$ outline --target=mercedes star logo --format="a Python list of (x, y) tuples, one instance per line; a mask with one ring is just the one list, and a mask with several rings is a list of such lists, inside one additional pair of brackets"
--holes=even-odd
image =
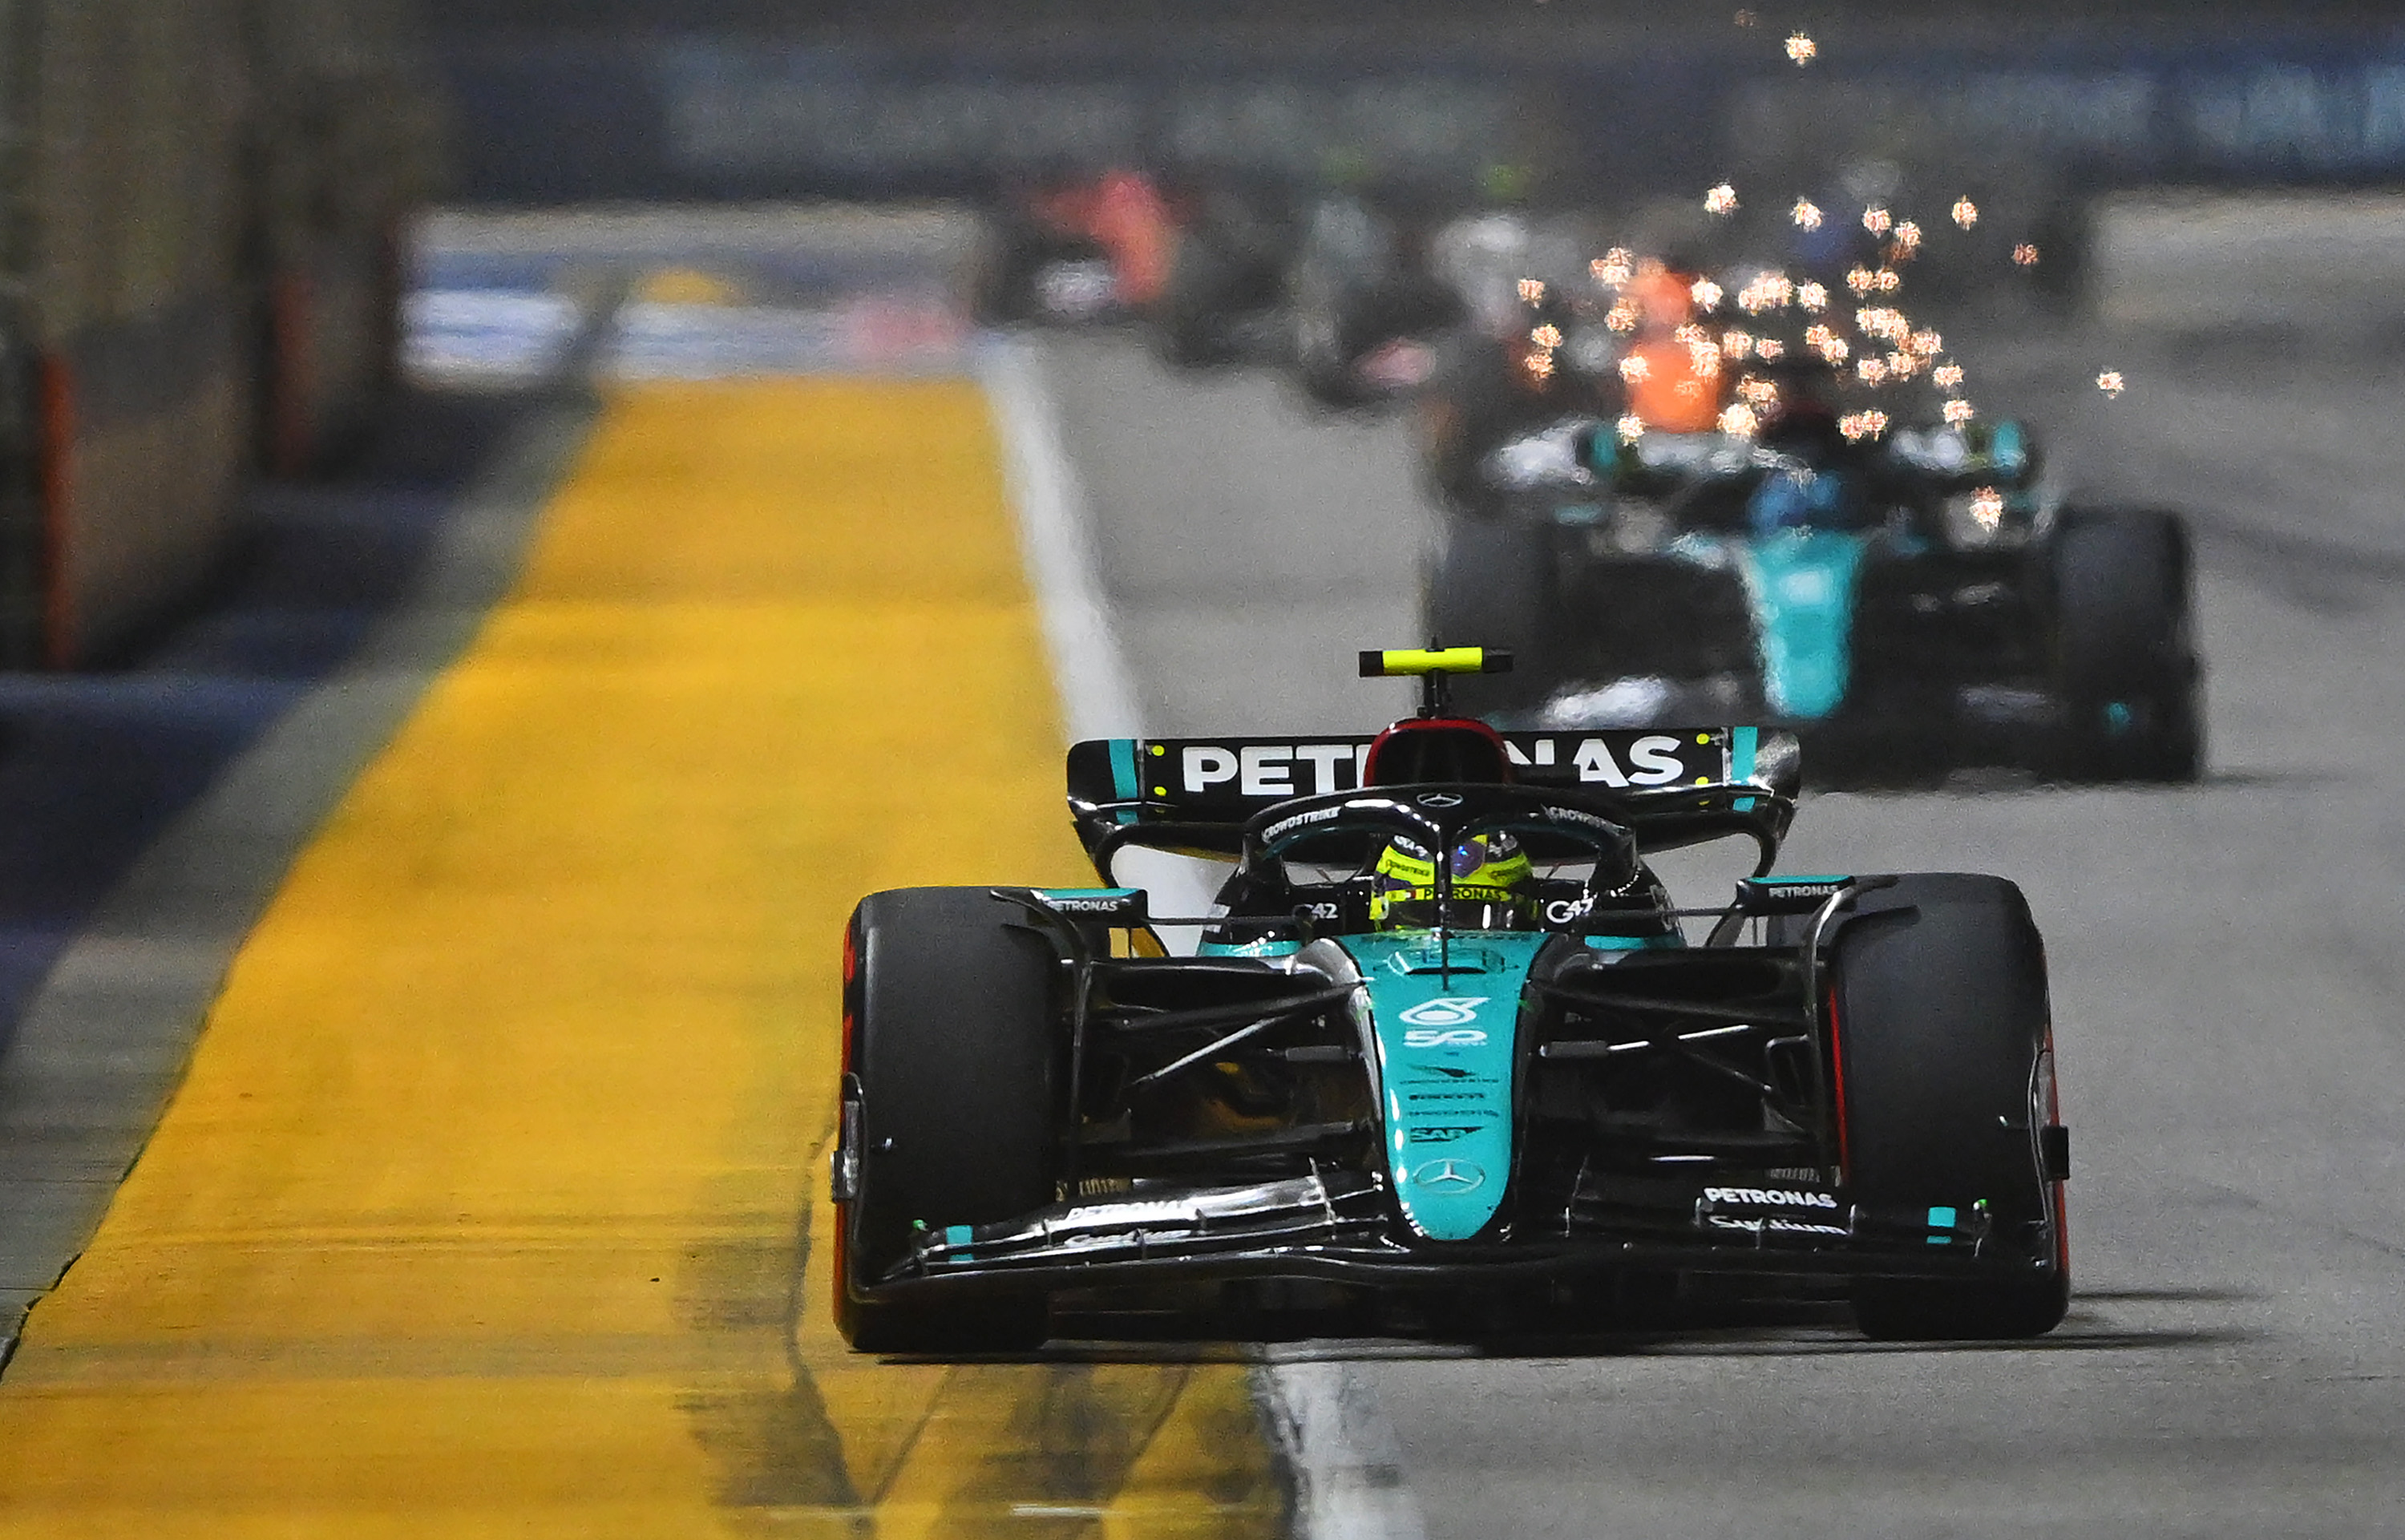
[(1415, 1186), (1442, 1193), (1457, 1194), (1471, 1191), (1483, 1184), (1484, 1178), (1483, 1168), (1472, 1163), (1450, 1156), (1428, 1163), (1417, 1169), (1413, 1178)]
[(1418, 804), (1425, 807), (1446, 809), (1460, 805), (1463, 799), (1459, 795), (1447, 792), (1431, 792), (1418, 796), (1415, 799)]

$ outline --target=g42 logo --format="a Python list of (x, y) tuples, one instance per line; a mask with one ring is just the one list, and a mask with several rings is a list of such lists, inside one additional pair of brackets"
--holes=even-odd
[(1399, 1019), (1412, 1028), (1403, 1035), (1405, 1047), (1415, 1048), (1481, 1045), (1487, 1041), (1487, 1033), (1470, 1024), (1477, 1020), (1477, 1008), (1486, 1002), (1489, 996), (1452, 996), (1434, 998), (1399, 1012)]

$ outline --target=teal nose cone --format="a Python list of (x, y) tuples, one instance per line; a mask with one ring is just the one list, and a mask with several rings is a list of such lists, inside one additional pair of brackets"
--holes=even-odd
[(1802, 530), (1778, 532), (1747, 547), (1740, 570), (1754, 616), (1766, 702), (1774, 713), (1793, 720), (1817, 720), (1827, 716), (1844, 702), (1849, 684), (1851, 623), (1856, 583), (1865, 545), (1862, 536), (1845, 532)]
[(1527, 970), (1548, 938), (1531, 934), (1457, 935), (1442, 952), (1428, 932), (1345, 938), (1364, 978), (1371, 1010), (1371, 1031), (1385, 1105), (1385, 1157), (1399, 1208), (1415, 1237), (1439, 1241), (1469, 1241), (1486, 1230), (1502, 1205), (1511, 1171), (1516, 1041), (1520, 1006)]

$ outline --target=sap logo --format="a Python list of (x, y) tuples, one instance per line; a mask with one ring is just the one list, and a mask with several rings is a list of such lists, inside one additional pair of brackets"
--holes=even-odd
[[(1290, 797), (1303, 794), (1295, 780), (1297, 766), (1310, 767), (1312, 794), (1328, 794), (1359, 785), (1369, 749), (1367, 742), (1347, 742), (1291, 744), (1244, 744), (1231, 747), (1191, 743), (1181, 750), (1183, 786), (1187, 793), (1201, 793), (1213, 786), (1235, 781), (1239, 794), (1248, 797)], [(1352, 774), (1340, 784), (1339, 766), (1349, 767)]]
[(1413, 1144), (1437, 1144), (1454, 1142), (1478, 1133), (1483, 1125), (1431, 1125), (1412, 1127), (1408, 1132), (1407, 1142)]
[(1624, 772), (1603, 739), (1589, 738), (1581, 742), (1572, 758), (1582, 783), (1600, 783), (1616, 787), (1664, 785), (1681, 780), (1687, 772), (1679, 754), (1681, 740), (1668, 735), (1651, 735), (1639, 738), (1628, 746), (1628, 770)]

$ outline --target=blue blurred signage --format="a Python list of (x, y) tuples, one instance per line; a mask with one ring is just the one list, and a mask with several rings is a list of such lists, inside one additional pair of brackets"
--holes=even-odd
[(2343, 46), (2322, 39), (2115, 50), (2077, 43), (2011, 56), (1968, 49), (1842, 55), (1800, 72), (1768, 50), (1687, 49), (1609, 59), (1419, 56), (1400, 42), (1380, 56), (926, 50), (645, 40), (461, 49), (447, 61), (460, 116), (463, 191), (471, 198), (936, 193), (979, 190), (1001, 178), (1122, 163), (1311, 178), (1339, 168), (1424, 182), (1467, 182), (1494, 165), (1546, 153), (1621, 194), (1682, 191), (1747, 159), (1751, 142), (1809, 142), (1814, 129), (1870, 117), (1999, 157), (2038, 158), (2089, 186), (2169, 181), (2300, 184), (2374, 180), (2405, 175), (2405, 35)]

